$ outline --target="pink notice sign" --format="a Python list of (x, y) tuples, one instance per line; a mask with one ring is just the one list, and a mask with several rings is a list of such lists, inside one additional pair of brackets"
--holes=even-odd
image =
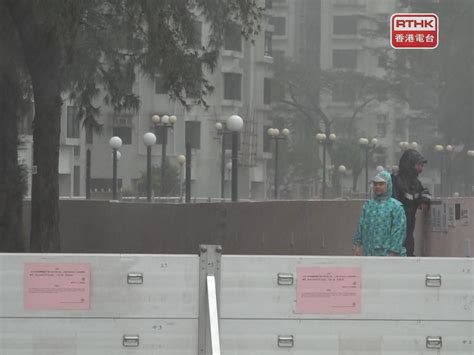
[(85, 263), (52, 264), (50, 263), (26, 263), (24, 266), (24, 309), (41, 310), (49, 309), (60, 310), (85, 310), (90, 309), (90, 264)]
[(360, 268), (354, 267), (305, 267), (301, 268), (297, 268), (297, 286), (296, 313), (317, 314), (337, 314), (360, 313), (361, 293), (360, 294), (361, 280), (361, 275)]

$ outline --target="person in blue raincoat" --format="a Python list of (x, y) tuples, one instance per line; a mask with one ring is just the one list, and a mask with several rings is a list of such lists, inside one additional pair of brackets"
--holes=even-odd
[(405, 212), (401, 203), (392, 197), (392, 180), (390, 174), (385, 170), (378, 173), (372, 181), (374, 196), (373, 198), (364, 203), (360, 216), (356, 232), (352, 239), (353, 251), (353, 255), (376, 256), (406, 256), (406, 250), (404, 246), (404, 242), (406, 237), (406, 219)]

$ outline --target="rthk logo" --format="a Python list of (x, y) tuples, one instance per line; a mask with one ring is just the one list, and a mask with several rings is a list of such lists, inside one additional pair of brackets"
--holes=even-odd
[(409, 13), (398, 13), (391, 16), (390, 24), (391, 32), (391, 46), (394, 48), (429, 48), (433, 49), (438, 46), (439, 38), (439, 20), (437, 14), (427, 13), (419, 13), (415, 14)]

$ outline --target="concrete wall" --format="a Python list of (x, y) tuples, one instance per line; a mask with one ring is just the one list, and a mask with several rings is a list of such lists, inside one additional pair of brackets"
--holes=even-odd
[[(280, 201), (258, 202), (172, 204), (117, 202), (92, 200), (60, 200), (60, 228), (62, 240), (62, 252), (81, 253), (196, 253), (199, 244), (221, 244), (226, 254), (327, 255), (351, 255), (351, 237), (352, 239), (363, 200), (341, 201)], [(443, 200), (447, 207), (460, 203), (462, 211), (467, 211), (469, 217), (452, 221), (445, 232), (434, 231), (429, 216), (418, 213), (415, 234), (415, 254), (419, 256), (442, 256), (461, 257), (474, 254), (474, 232), (470, 212), (474, 207), (474, 198)], [(25, 200), (24, 214), (25, 235), (29, 233), (30, 202)]]
[[(351, 239), (355, 229), (362, 201), (291, 201), (240, 203), (157, 204), (137, 203), (115, 203), (107, 201), (60, 200), (60, 228), (62, 240), (62, 252), (85, 253), (196, 253), (199, 243), (221, 244), (226, 254), (269, 254), (292, 255), (351, 255)], [(29, 215), (30, 205), (27, 200), (25, 207), (25, 230), (29, 230)]]

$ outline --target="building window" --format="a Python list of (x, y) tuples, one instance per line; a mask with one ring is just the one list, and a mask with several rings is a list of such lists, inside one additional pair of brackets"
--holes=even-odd
[(67, 106), (67, 138), (79, 138), (80, 136), (80, 122), (77, 116), (77, 106)]
[(354, 102), (356, 98), (355, 92), (353, 88), (344, 83), (335, 86), (332, 92), (332, 100), (335, 102)]
[(155, 94), (167, 94), (168, 92), (167, 87), (166, 89), (165, 83), (162, 77), (160, 76), (155, 76)]
[(271, 104), (272, 98), (272, 79), (268, 78), (264, 78), (264, 94), (263, 103), (267, 105)]
[(128, 145), (132, 144), (132, 131), (131, 127), (123, 127), (117, 126), (119, 127), (113, 127), (113, 136), (117, 136), (121, 138), (122, 142), (124, 145)]
[(201, 48), (202, 44), (202, 22), (198, 21), (195, 21), (193, 25), (193, 37), (192, 44), (194, 48)]
[(272, 9), (273, 0), (265, 0), (265, 9)]
[(224, 99), (229, 100), (235, 100), (240, 101), (241, 99), (241, 84), (242, 76), (241, 74), (233, 73), (225, 73), (223, 74), (224, 82)]
[(79, 196), (80, 194), (80, 166), (74, 166), (73, 171), (73, 196)]
[(80, 146), (74, 146), (73, 151), (75, 157), (79, 157), (80, 155)]
[(357, 22), (358, 20), (356, 16), (334, 16), (333, 21), (333, 34), (338, 35), (353, 35), (357, 34)]
[(93, 144), (93, 126), (89, 124), (87, 125), (86, 126), (85, 133), (86, 133), (85, 137), (86, 141), (86, 144)]
[(378, 114), (377, 117), (377, 133), (378, 137), (383, 138), (385, 138), (387, 134), (388, 119), (388, 115), (384, 114)]
[(186, 143), (190, 143), (192, 149), (200, 149), (201, 127), (201, 122), (197, 121), (185, 121), (185, 137)]
[(267, 56), (272, 57), (272, 33), (270, 32), (265, 32), (265, 36), (264, 51), (264, 55)]
[(270, 24), (274, 26), (274, 30), (273, 34), (277, 36), (284, 36), (286, 33), (286, 18), (284, 17), (272, 17), (270, 20)]
[(224, 49), (227, 50), (235, 51), (240, 52), (242, 51), (242, 37), (241, 30), (240, 26), (233, 24), (228, 26), (225, 30), (224, 43)]
[(357, 67), (357, 50), (344, 50), (340, 49), (342, 50), (333, 50), (333, 68), (350, 69), (356, 69)]

